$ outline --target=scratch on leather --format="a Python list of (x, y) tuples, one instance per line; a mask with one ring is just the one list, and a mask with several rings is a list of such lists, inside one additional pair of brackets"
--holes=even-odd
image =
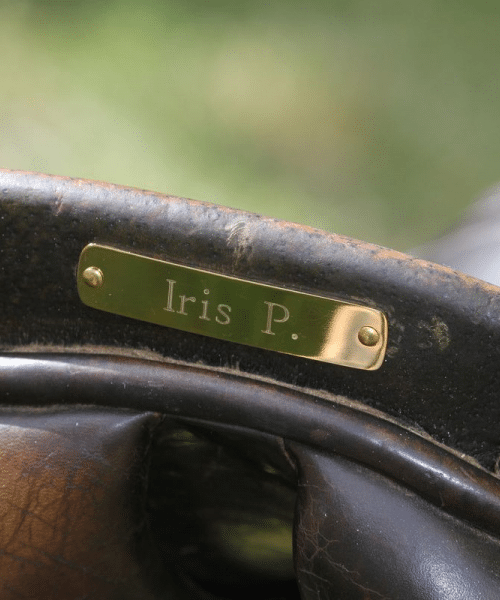
[(233, 267), (237, 267), (242, 258), (249, 254), (252, 248), (251, 243), (253, 238), (252, 229), (247, 222), (240, 220), (225, 228), (230, 232), (227, 241), (227, 246), (234, 249)]

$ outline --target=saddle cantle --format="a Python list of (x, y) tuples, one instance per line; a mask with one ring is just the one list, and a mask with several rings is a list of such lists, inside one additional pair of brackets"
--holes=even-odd
[(0, 437), (0, 585), (2, 598), (161, 598), (446, 599), (497, 599), (500, 587), (500, 480), (495, 472), (500, 454), (500, 288), (432, 263), (347, 238), (222, 207), (107, 184), (28, 173), (1, 171)]

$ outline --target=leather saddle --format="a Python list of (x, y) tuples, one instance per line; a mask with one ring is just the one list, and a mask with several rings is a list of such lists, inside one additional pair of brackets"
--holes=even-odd
[(0, 598), (5, 599), (165, 599), (492, 600), (500, 597), (500, 288), (439, 265), (344, 237), (217, 206), (102, 183), (21, 172), (0, 171), (1, 352), (0, 357)]

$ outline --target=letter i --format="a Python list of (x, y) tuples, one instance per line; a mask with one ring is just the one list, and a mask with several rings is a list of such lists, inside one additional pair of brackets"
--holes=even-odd
[[(208, 321), (212, 320), (207, 316), (207, 315), (209, 300), (202, 300), (203, 309), (202, 314), (199, 318), (200, 319)], [(203, 293), (207, 296), (210, 292), (210, 289), (205, 289)]]
[(163, 309), (169, 312), (175, 312), (172, 305), (173, 305), (173, 294), (174, 288), (176, 281), (174, 280), (167, 279), (168, 285), (167, 306)]

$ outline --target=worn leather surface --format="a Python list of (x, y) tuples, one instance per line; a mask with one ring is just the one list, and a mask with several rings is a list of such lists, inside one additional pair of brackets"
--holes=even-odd
[[(500, 386), (500, 289), (441, 267), (399, 253), (339, 236), (211, 205), (93, 182), (6, 171), (0, 172), (0, 273), (2, 284), (2, 320), (0, 324), (0, 348), (89, 345), (152, 351), (162, 356), (267, 376), (298, 386), (326, 390), (364, 403), (422, 428), (437, 440), (475, 457), (491, 470), (500, 454), (498, 390)], [(364, 372), (233, 344), (107, 314), (82, 306), (76, 291), (75, 271), (81, 249), (92, 241), (227, 274), (367, 304), (385, 312), (389, 320), (389, 345), (386, 360), (379, 371)]]
[[(387, 598), (411, 600), (494, 599), (500, 579), (500, 485), (496, 477), (396, 422), (352, 406), (342, 398), (327, 399), (274, 384), (184, 365), (92, 356), (18, 354), (0, 357), (0, 389), (15, 407), (0, 412), (0, 447), (10, 448), (9, 437), (22, 428), (22, 449), (14, 455), (31, 478), (25, 482), (28, 499), (47, 489), (46, 471), (56, 470), (62, 482), (52, 490), (51, 504), (81, 515), (82, 528), (66, 518), (58, 520), (35, 503), (37, 520), (52, 518), (51, 536), (39, 535), (35, 549), (51, 559), (40, 565), (40, 573), (56, 586), (47, 589), (46, 598), (65, 585), (72, 595), (71, 578), (106, 598), (125, 597), (124, 584), (130, 597), (158, 598), (294, 600), (299, 588), (303, 599), (346, 600)], [(52, 571), (58, 556), (79, 566), (76, 573), (63, 571), (62, 584)], [(297, 584), (293, 582), (291, 531), (296, 496), (294, 548)], [(14, 547), (24, 548), (26, 533), (21, 527), (11, 536)], [(8, 569), (19, 594), (30, 580)], [(18, 481), (5, 479), (4, 499), (9, 503)], [(57, 409), (41, 408), (51, 395), (62, 405)], [(143, 417), (118, 409), (120, 405), (144, 410)], [(11, 513), (17, 520), (26, 507), (17, 502)], [(92, 402), (113, 407), (80, 409), (78, 405)], [(171, 416), (160, 419), (149, 411), (158, 409)], [(116, 576), (103, 581), (100, 566)], [(74, 473), (81, 474), (75, 493)], [(42, 456), (44, 471), (37, 468)]]
[[(293, 544), (298, 584), (303, 599), (346, 600), (489, 600), (499, 597), (500, 480), (492, 473), (500, 453), (500, 289), (450, 270), (378, 247), (294, 225), (192, 201), (86, 181), (0, 171), (0, 403), (0, 598), (165, 598), (199, 600), (261, 598), (291, 600), (298, 597), (290, 562), (292, 506), (297, 495)], [(82, 305), (76, 291), (75, 271), (81, 249), (92, 241), (191, 266), (375, 306), (389, 318), (389, 348), (380, 371), (363, 372), (207, 338), (95, 311)]]
[(408, 429), (403, 423), (388, 419), (386, 415), (367, 410), (363, 405), (354, 405), (350, 399), (333, 395), (326, 395), (232, 373), (185, 364), (100, 355), (73, 354), (63, 353), (0, 355), (0, 388), (10, 404), (44, 406), (56, 397), (62, 405), (89, 404), (158, 412), (201, 423), (208, 427), (225, 425), (295, 441), (352, 459), (403, 483), (443, 510), (469, 520), (496, 535), (500, 535), (500, 480), (470, 460), (439, 445), (421, 432)]
[[(46, 409), (3, 409), (0, 413), (0, 597), (49, 599), (112, 598), (194, 600), (237, 599), (296, 600), (320, 600), (496, 600), (500, 587), (500, 540), (435, 506), (398, 481), (351, 460), (295, 442), (280, 443), (279, 439), (239, 428), (162, 419), (156, 414), (102, 409), (61, 407)], [(298, 588), (291, 570), (291, 518), (296, 493), (298, 497), (293, 544)]]
[(340, 600), (495, 600), (500, 594), (500, 540), (451, 517), (395, 481), (344, 458), (321, 453), (296, 444), (290, 444), (289, 449), (297, 458), (300, 466), (298, 515), (296, 537), (296, 569), (303, 600), (331, 599)]
[(0, 410), (0, 598), (4, 599), (31, 598), (39, 600), (136, 599), (209, 600), (215, 598), (275, 598), (298, 599), (291, 555), (291, 536), (295, 497), (293, 472), (273, 439), (241, 434), (183, 425), (155, 414), (87, 407), (75, 408), (60, 407), (47, 409), (21, 408)]
[(155, 559), (154, 548), (149, 545), (146, 556), (144, 550), (147, 533), (143, 506), (146, 490), (147, 461), (151, 433), (160, 418), (150, 413), (139, 414), (128, 411), (111, 411), (103, 409), (66, 410), (60, 409), (0, 411), (0, 598), (7, 600), (30, 598), (40, 600), (121, 599), (156, 598), (148, 571)]

